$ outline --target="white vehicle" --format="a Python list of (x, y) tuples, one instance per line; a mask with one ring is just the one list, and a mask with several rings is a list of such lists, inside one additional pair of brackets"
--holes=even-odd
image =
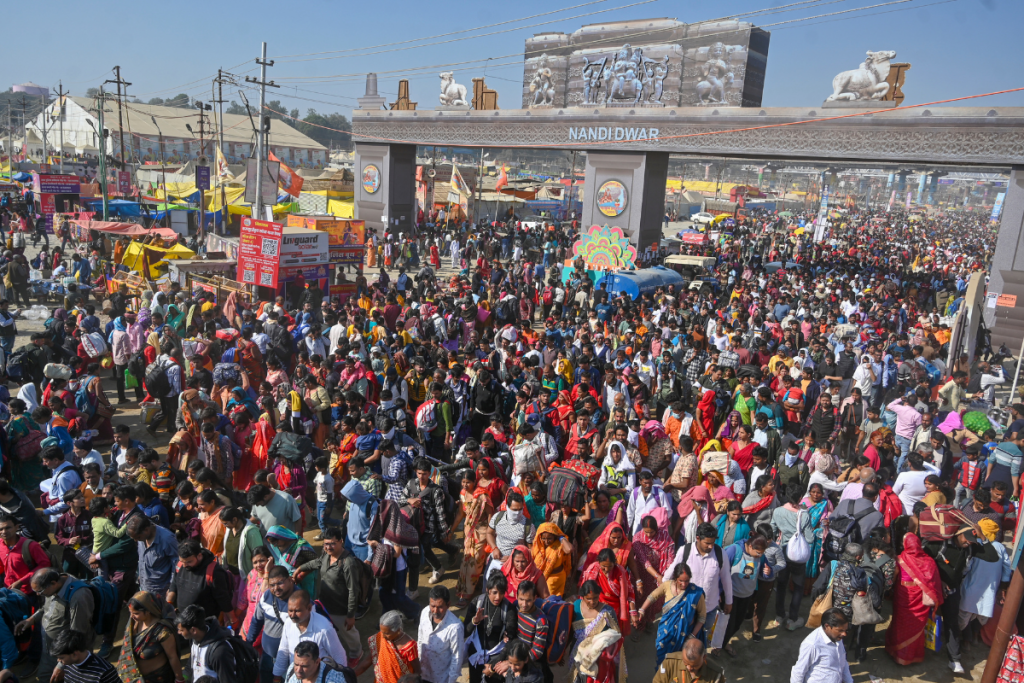
[(549, 224), (553, 222), (552, 218), (534, 215), (523, 218), (520, 222), (523, 229), (540, 228), (545, 221)]
[(713, 222), (715, 217), (714, 215), (707, 212), (700, 212), (695, 214), (690, 217), (691, 222), (695, 223), (704, 224), (709, 224)]

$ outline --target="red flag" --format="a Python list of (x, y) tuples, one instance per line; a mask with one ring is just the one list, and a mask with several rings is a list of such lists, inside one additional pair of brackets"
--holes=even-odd
[(280, 162), (279, 187), (286, 192), (294, 197), (298, 197), (305, 180), (286, 164), (274, 155), (273, 152), (269, 152), (268, 160)]

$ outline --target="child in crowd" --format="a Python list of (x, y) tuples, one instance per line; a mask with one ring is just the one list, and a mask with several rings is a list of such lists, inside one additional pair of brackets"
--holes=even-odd
[(322, 540), (322, 535), (326, 528), (328, 520), (332, 510), (333, 504), (334, 480), (329, 471), (329, 457), (320, 457), (315, 462), (317, 473), (314, 480), (317, 504), (316, 514), (319, 528), (321, 532), (315, 540)]
[[(93, 534), (92, 555), (101, 555), (99, 563), (98, 575), (105, 580), (109, 578), (106, 560), (102, 558), (102, 552), (109, 548), (125, 535), (127, 526), (119, 528), (109, 517), (112, 507), (106, 497), (96, 496), (89, 502), (89, 510), (92, 515), (91, 524)], [(84, 564), (88, 565), (88, 557)]]
[(136, 448), (130, 448), (125, 451), (125, 463), (118, 467), (118, 476), (123, 484), (132, 485), (137, 484), (141, 466), (139, 460), (141, 453), (140, 449)]

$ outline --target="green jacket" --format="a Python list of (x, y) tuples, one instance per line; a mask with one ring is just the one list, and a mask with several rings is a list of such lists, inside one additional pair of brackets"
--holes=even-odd
[[(241, 532), (241, 537), (239, 541), (237, 564), (241, 577), (246, 577), (253, 567), (252, 560), (252, 553), (257, 548), (265, 545), (263, 537), (260, 531), (260, 527), (247, 520)], [(229, 528), (225, 533), (228, 534), (234, 534)], [(220, 561), (225, 564), (223, 556)]]

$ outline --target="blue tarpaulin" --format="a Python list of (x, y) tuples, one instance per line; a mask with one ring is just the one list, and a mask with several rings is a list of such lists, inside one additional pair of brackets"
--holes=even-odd
[(661, 266), (657, 266), (650, 268), (631, 271), (618, 271), (607, 275), (596, 283), (599, 287), (603, 281), (607, 283), (607, 292), (614, 297), (621, 293), (625, 293), (634, 299), (638, 299), (643, 293), (653, 292), (659, 287), (666, 287), (670, 285), (682, 286), (686, 283), (681, 274), (674, 270)]
[[(143, 211), (139, 203), (134, 201), (118, 199), (110, 199), (108, 202), (108, 215), (111, 217), (140, 217), (147, 214)], [(87, 211), (102, 212), (102, 199), (89, 199), (82, 202)]]

